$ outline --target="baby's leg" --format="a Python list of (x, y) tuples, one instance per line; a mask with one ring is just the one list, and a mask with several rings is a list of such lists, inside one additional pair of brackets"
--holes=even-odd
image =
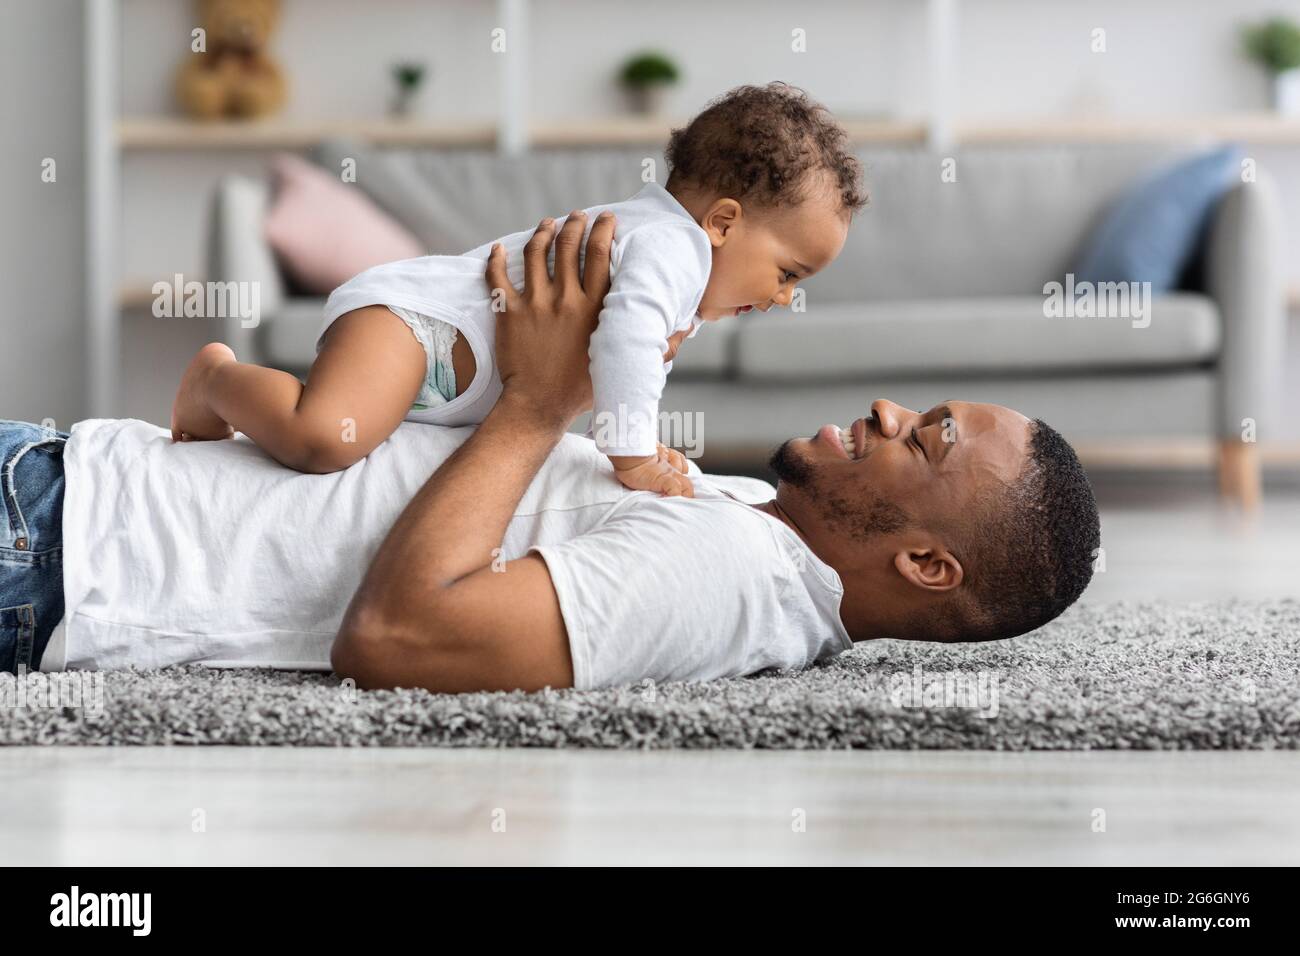
[[(183, 380), (173, 417), (173, 432), (193, 433), (186, 423), (207, 430), (215, 418), (242, 432), (284, 465), (304, 472), (325, 473), (343, 469), (362, 458), (385, 440), (405, 417), (426, 373), (426, 354), (404, 323), (384, 306), (370, 306), (343, 315), (330, 326), (304, 386), (289, 373), (238, 362), (225, 346), (210, 345), (200, 352)], [(194, 437), (222, 437), (200, 434)]]

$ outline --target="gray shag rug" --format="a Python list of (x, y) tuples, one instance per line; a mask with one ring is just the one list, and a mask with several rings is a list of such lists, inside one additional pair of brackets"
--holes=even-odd
[(697, 684), (637, 685), (593, 692), (557, 691), (439, 695), (419, 690), (359, 691), (331, 675), (193, 667), (74, 675), (77, 682), (32, 674), (21, 688), (13, 675), (0, 675), (0, 745), (203, 745), (479, 747), (1086, 750), (1091, 749), (1296, 749), (1300, 744), (1300, 601), (1177, 606), (1154, 604), (1079, 605), (1045, 628), (1026, 637), (989, 644), (940, 645), (873, 641), (803, 673), (776, 673)]

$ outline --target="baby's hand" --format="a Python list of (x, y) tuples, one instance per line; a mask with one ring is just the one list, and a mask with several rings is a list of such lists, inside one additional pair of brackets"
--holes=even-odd
[(687, 465), (685, 457), (679, 452), (657, 443), (657, 454), (653, 456), (635, 457), (611, 457), (616, 477), (628, 489), (653, 491), (668, 497), (677, 496), (693, 498), (693, 485), (686, 475)]
[(664, 355), (664, 363), (666, 364), (674, 360), (679, 350), (681, 345), (689, 333), (690, 329), (685, 329), (672, 334), (667, 340), (668, 348)]
[(684, 454), (674, 449), (669, 448), (661, 443), (656, 443), (658, 460), (665, 461), (683, 475), (687, 475), (689, 472), (687, 460)]

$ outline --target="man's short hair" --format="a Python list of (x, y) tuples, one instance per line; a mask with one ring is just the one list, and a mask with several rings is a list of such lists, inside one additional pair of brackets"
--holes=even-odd
[(665, 154), (669, 172), (668, 189), (684, 184), (769, 208), (793, 206), (805, 199), (813, 173), (824, 170), (838, 191), (842, 209), (852, 213), (868, 203), (862, 183), (862, 167), (853, 152), (847, 134), (824, 106), (811, 100), (803, 90), (778, 82), (737, 87), (711, 103), (685, 127), (673, 130)]
[(971, 559), (967, 566), (968, 604), (954, 640), (993, 640), (1014, 637), (1048, 623), (1076, 601), (1091, 580), (1100, 545), (1100, 520), (1092, 488), (1072, 446), (1054, 429), (1039, 419), (1031, 423), (1028, 456), (1023, 470), (1001, 501), (986, 509), (968, 544)]

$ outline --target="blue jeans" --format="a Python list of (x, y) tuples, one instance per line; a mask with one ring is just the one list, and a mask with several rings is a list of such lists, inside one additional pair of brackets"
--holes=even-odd
[(63, 450), (69, 435), (36, 425), (0, 420), (0, 671), (17, 673), (20, 666), (28, 671), (37, 670), (54, 627), (64, 614), (62, 547), (62, 517), (64, 490)]

